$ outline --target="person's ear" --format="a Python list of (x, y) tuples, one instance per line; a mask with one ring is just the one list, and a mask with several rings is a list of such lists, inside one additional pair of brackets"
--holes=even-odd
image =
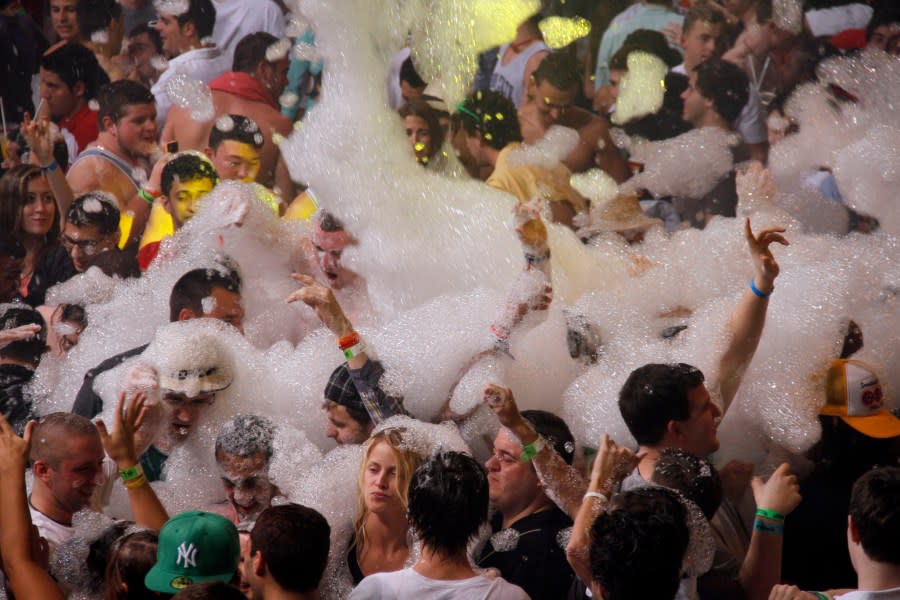
[(191, 38), (197, 35), (197, 30), (196, 26), (192, 21), (188, 21), (188, 22), (180, 26), (180, 30), (183, 35), (188, 38)]
[(215, 152), (214, 151), (211, 147), (207, 146), (206, 146), (203, 151), (206, 156), (211, 160), (213, 160)]
[(858, 530), (853, 520), (852, 516), (848, 515), (848, 536), (851, 542), (855, 544), (860, 544), (860, 535)]
[(86, 93), (86, 84), (82, 81), (77, 81), (72, 87), (72, 92), (75, 97), (80, 98), (84, 97)]
[(673, 439), (680, 439), (683, 435), (680, 423), (676, 420), (669, 420), (666, 426), (666, 435)]
[(102, 118), (102, 130), (108, 133), (115, 135), (115, 121), (109, 116), (107, 115)]
[(533, 74), (528, 77), (526, 81), (526, 93), (528, 97), (532, 98), (536, 95), (537, 91), (537, 85)]
[(194, 319), (199, 317), (190, 309), (185, 307), (180, 310), (177, 317), (177, 321), (184, 321)]
[(39, 479), (45, 483), (48, 483), (51, 476), (50, 470), (52, 469), (48, 463), (42, 460), (35, 460), (32, 467), (34, 477)]
[(252, 572), (258, 577), (262, 577), (265, 575), (266, 569), (265, 561), (261, 551), (257, 550), (251, 557), (251, 564)]

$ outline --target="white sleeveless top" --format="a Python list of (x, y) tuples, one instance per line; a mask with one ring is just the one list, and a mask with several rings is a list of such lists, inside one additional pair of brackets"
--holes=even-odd
[(550, 51), (549, 47), (542, 41), (536, 41), (525, 48), (522, 52), (506, 65), (502, 65), (502, 59), (510, 44), (506, 44), (500, 47), (496, 64), (491, 78), (490, 89), (501, 93), (512, 101), (518, 109), (522, 99), (525, 85), (524, 72), (527, 63), (534, 54), (543, 51)]

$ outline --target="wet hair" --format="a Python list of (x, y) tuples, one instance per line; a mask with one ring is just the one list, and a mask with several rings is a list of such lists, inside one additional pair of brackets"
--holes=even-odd
[(41, 58), (41, 67), (46, 70), (55, 73), (70, 90), (80, 81), (85, 85), (85, 99), (91, 99), (97, 97), (102, 86), (109, 83), (109, 78), (98, 62), (93, 52), (80, 44), (71, 44), (67, 43)]
[(683, 363), (675, 364), (648, 364), (632, 371), (620, 391), (618, 401), (620, 412), (630, 432), (639, 444), (651, 446), (660, 442), (665, 434), (669, 421), (687, 420), (690, 416), (688, 393), (703, 383), (706, 379), (701, 371), (690, 365)]
[(69, 439), (79, 437), (96, 437), (99, 441), (99, 434), (94, 424), (84, 417), (73, 413), (55, 412), (44, 416), (39, 420), (34, 428), (30, 453), (31, 462), (41, 460), (47, 463), (53, 468), (57, 468), (62, 460), (65, 449), (63, 442)]
[(699, 506), (705, 517), (710, 520), (718, 509), (723, 497), (722, 483), (716, 468), (706, 460), (678, 448), (666, 448), (661, 451), (660, 456), (655, 465), (652, 477), (652, 482), (679, 492)]
[(489, 497), (487, 476), (483, 466), (472, 458), (462, 453), (449, 451), (432, 454), (421, 463), (413, 475), (409, 485), (409, 521), (419, 541), (439, 555), (450, 556), (465, 552), (468, 543), (477, 533), (482, 524), (487, 521)]
[(76, 324), (83, 328), (87, 326), (88, 322), (85, 309), (82, 305), (71, 303), (73, 304), (62, 304), (61, 321), (71, 322)]
[[(0, 180), (0, 235), (13, 237), (20, 241), (24, 238), (22, 219), (23, 210), (28, 200), (28, 186), (31, 181), (43, 176), (39, 167), (28, 164), (22, 164), (9, 169)], [(45, 249), (58, 245), (59, 241), (61, 215), (57, 205), (52, 225), (46, 236)]]
[[(228, 583), (221, 581), (208, 581), (201, 583), (195, 584), (183, 589), (173, 596), (170, 597), (174, 600), (245, 600), (245, 596), (239, 589)], [(160, 596), (153, 596), (157, 598)]]
[(459, 106), (458, 113), (462, 124), (469, 136), (473, 135), (477, 132), (488, 146), (498, 150), (502, 149), (510, 143), (523, 141), (515, 106), (512, 101), (502, 94), (494, 91), (479, 91), (467, 99)]
[(153, 44), (157, 54), (162, 54), (163, 50), (161, 37), (159, 33), (155, 28), (151, 27), (146, 23), (141, 23), (132, 28), (128, 34), (129, 39), (136, 37), (143, 34), (147, 34), (150, 38)]
[(211, 268), (195, 269), (185, 274), (176, 282), (170, 295), (170, 321), (174, 322), (178, 320), (181, 310), (187, 308), (197, 315), (203, 314), (202, 299), (210, 296), (214, 288), (218, 287), (237, 294), (241, 294), (241, 278), (239, 273), (233, 269), (222, 270)]
[(863, 332), (860, 327), (855, 321), (851, 319), (846, 324), (846, 331), (840, 353), (839, 358), (843, 359), (847, 359), (863, 348), (864, 342)]
[(581, 75), (577, 63), (570, 53), (562, 51), (556, 51), (547, 55), (533, 72), (532, 76), (536, 85), (546, 81), (560, 91), (565, 91), (580, 87), (581, 83)]
[(235, 47), (232, 67), (232, 71), (252, 74), (261, 62), (272, 62), (267, 59), (267, 51), (270, 46), (278, 41), (278, 38), (269, 33), (261, 31), (244, 36)]
[(417, 89), (425, 88), (427, 85), (416, 70), (410, 57), (407, 57), (405, 61), (402, 63), (399, 75), (400, 82), (407, 82), (412, 88)]
[(119, 80), (103, 86), (99, 91), (97, 100), (99, 104), (98, 120), (101, 130), (103, 129), (103, 119), (108, 116), (115, 124), (126, 114), (128, 106), (139, 104), (155, 104), (155, 98), (149, 89), (141, 83), (129, 80)]
[(38, 364), (43, 353), (46, 349), (47, 326), (41, 314), (35, 309), (23, 304), (2, 304), (0, 308), (0, 330), (7, 330), (26, 325), (36, 324), (41, 326), (40, 331), (30, 339), (12, 342), (0, 349), (0, 358), (26, 362), (32, 364)]
[[(79, 196), (73, 200), (67, 211), (66, 222), (79, 227), (97, 227), (101, 235), (108, 236), (116, 233), (119, 229), (120, 213), (118, 207), (114, 204), (115, 199), (107, 196), (102, 192), (89, 192)], [(89, 201), (93, 201), (91, 208), (99, 205), (100, 210), (87, 210), (85, 206)]]
[(181, 14), (177, 15), (177, 19), (179, 26), (183, 27), (189, 22), (194, 24), (199, 40), (213, 35), (214, 26), (216, 21), (216, 10), (211, 0), (189, 0), (188, 10)]
[(413, 474), (422, 461), (422, 455), (404, 445), (405, 428), (395, 428), (376, 432), (364, 445), (364, 453), (358, 469), (357, 513), (354, 521), (355, 543), (361, 555), (368, 543), (365, 531), (365, 523), (370, 513), (365, 501), (365, 475), (369, 457), (374, 447), (380, 443), (384, 443), (389, 446), (397, 463), (396, 482), (397, 494), (405, 511), (409, 505), (409, 487)]
[(318, 224), (324, 232), (329, 232), (329, 233), (341, 231), (345, 229), (343, 222), (332, 213), (322, 209), (317, 215)]
[(233, 126), (228, 131), (220, 129), (217, 125), (212, 128), (209, 135), (208, 144), (213, 151), (217, 150), (219, 146), (223, 141), (230, 140), (249, 145), (260, 151), (263, 146), (264, 140), (257, 123), (252, 119), (248, 117), (240, 115), (231, 114), (227, 116), (232, 120)]
[(687, 512), (673, 491), (656, 487), (643, 487), (626, 492), (615, 497), (609, 510), (599, 513), (591, 528), (590, 567), (593, 580), (602, 586), (605, 600), (628, 600), (638, 598), (645, 600), (671, 600), (678, 590), (682, 561), (689, 542), (689, 531), (686, 522)]
[(78, 0), (76, 6), (77, 19), (81, 37), (86, 40), (90, 40), (93, 33), (109, 28), (112, 20), (121, 18), (122, 12), (121, 6), (117, 0)]
[(859, 535), (861, 545), (866, 555), (872, 560), (900, 567), (900, 546), (897, 542), (900, 531), (900, 508), (897, 504), (897, 499), (900, 495), (900, 469), (896, 466), (875, 468), (862, 476), (853, 484), (848, 512)]
[(239, 457), (250, 457), (260, 452), (264, 453), (267, 461), (272, 457), (274, 449), (275, 426), (268, 418), (250, 414), (241, 414), (236, 416), (224, 425), (217, 435), (215, 442), (215, 452), (217, 459), (221, 451)]
[(214, 187), (219, 181), (219, 177), (214, 166), (207, 157), (191, 153), (183, 153), (175, 157), (166, 164), (162, 172), (160, 185), (163, 195), (167, 197), (171, 191), (172, 187), (176, 180), (184, 182), (200, 179), (209, 179)]
[(694, 68), (697, 75), (696, 88), (703, 97), (712, 101), (714, 109), (723, 119), (730, 123), (736, 120), (749, 98), (749, 80), (741, 68), (730, 62), (719, 59), (709, 59)]
[(872, 438), (856, 430), (839, 417), (819, 415), (822, 432), (821, 440), (807, 453), (817, 464), (817, 469), (839, 474), (851, 481), (877, 465), (897, 464), (898, 456), (897, 438)]
[(296, 504), (286, 504), (266, 509), (260, 514), (250, 534), (251, 556), (261, 552), (268, 571), (279, 586), (286, 591), (296, 593), (307, 593), (316, 590), (320, 582), (327, 562), (330, 544), (330, 527), (325, 518), (314, 509)]
[(665, 63), (671, 68), (682, 62), (681, 54), (670, 47), (664, 35), (658, 31), (646, 29), (638, 29), (629, 34), (619, 49), (611, 58), (609, 64), (609, 70), (628, 71), (627, 61), (628, 57), (632, 52), (639, 51), (653, 55)]
[(574, 437), (564, 420), (551, 412), (540, 410), (524, 410), (520, 415), (529, 422), (536, 432), (545, 439), (564, 460), (567, 464), (571, 465), (574, 457), (575, 447)]
[(682, 27), (683, 34), (687, 35), (691, 30), (696, 22), (703, 22), (712, 25), (724, 25), (726, 21), (723, 12), (715, 7), (707, 0), (702, 0), (693, 4), (685, 15)]
[(105, 274), (110, 277), (117, 277), (122, 279), (137, 278), (141, 277), (141, 271), (137, 260), (133, 252), (113, 248), (109, 250), (98, 254), (93, 257), (90, 262), (90, 266), (99, 268)]
[(409, 116), (419, 117), (424, 120), (428, 129), (431, 138), (432, 150), (431, 157), (439, 153), (443, 144), (444, 138), (444, 130), (440, 125), (438, 113), (428, 102), (420, 98), (413, 98), (406, 103), (398, 112), (404, 119)]

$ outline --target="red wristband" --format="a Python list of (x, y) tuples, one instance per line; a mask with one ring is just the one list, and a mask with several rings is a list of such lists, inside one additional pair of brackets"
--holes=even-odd
[(339, 338), (338, 343), (339, 348), (343, 351), (356, 345), (360, 342), (360, 335), (354, 331), (349, 334)]

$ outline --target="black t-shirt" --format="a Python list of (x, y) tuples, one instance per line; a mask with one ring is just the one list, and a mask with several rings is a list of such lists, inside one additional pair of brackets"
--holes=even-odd
[[(510, 528), (518, 532), (519, 538), (515, 547), (508, 550), (496, 550), (489, 541), (485, 547), (478, 562), (480, 568), (497, 568), (504, 579), (524, 589), (533, 600), (555, 600), (566, 597), (575, 575), (567, 561), (564, 548), (558, 540), (560, 531), (572, 527), (572, 521), (564, 512), (554, 506), (553, 508), (526, 516), (513, 523)], [(502, 515), (496, 513), (491, 521), (492, 530), (495, 534), (502, 529)]]

